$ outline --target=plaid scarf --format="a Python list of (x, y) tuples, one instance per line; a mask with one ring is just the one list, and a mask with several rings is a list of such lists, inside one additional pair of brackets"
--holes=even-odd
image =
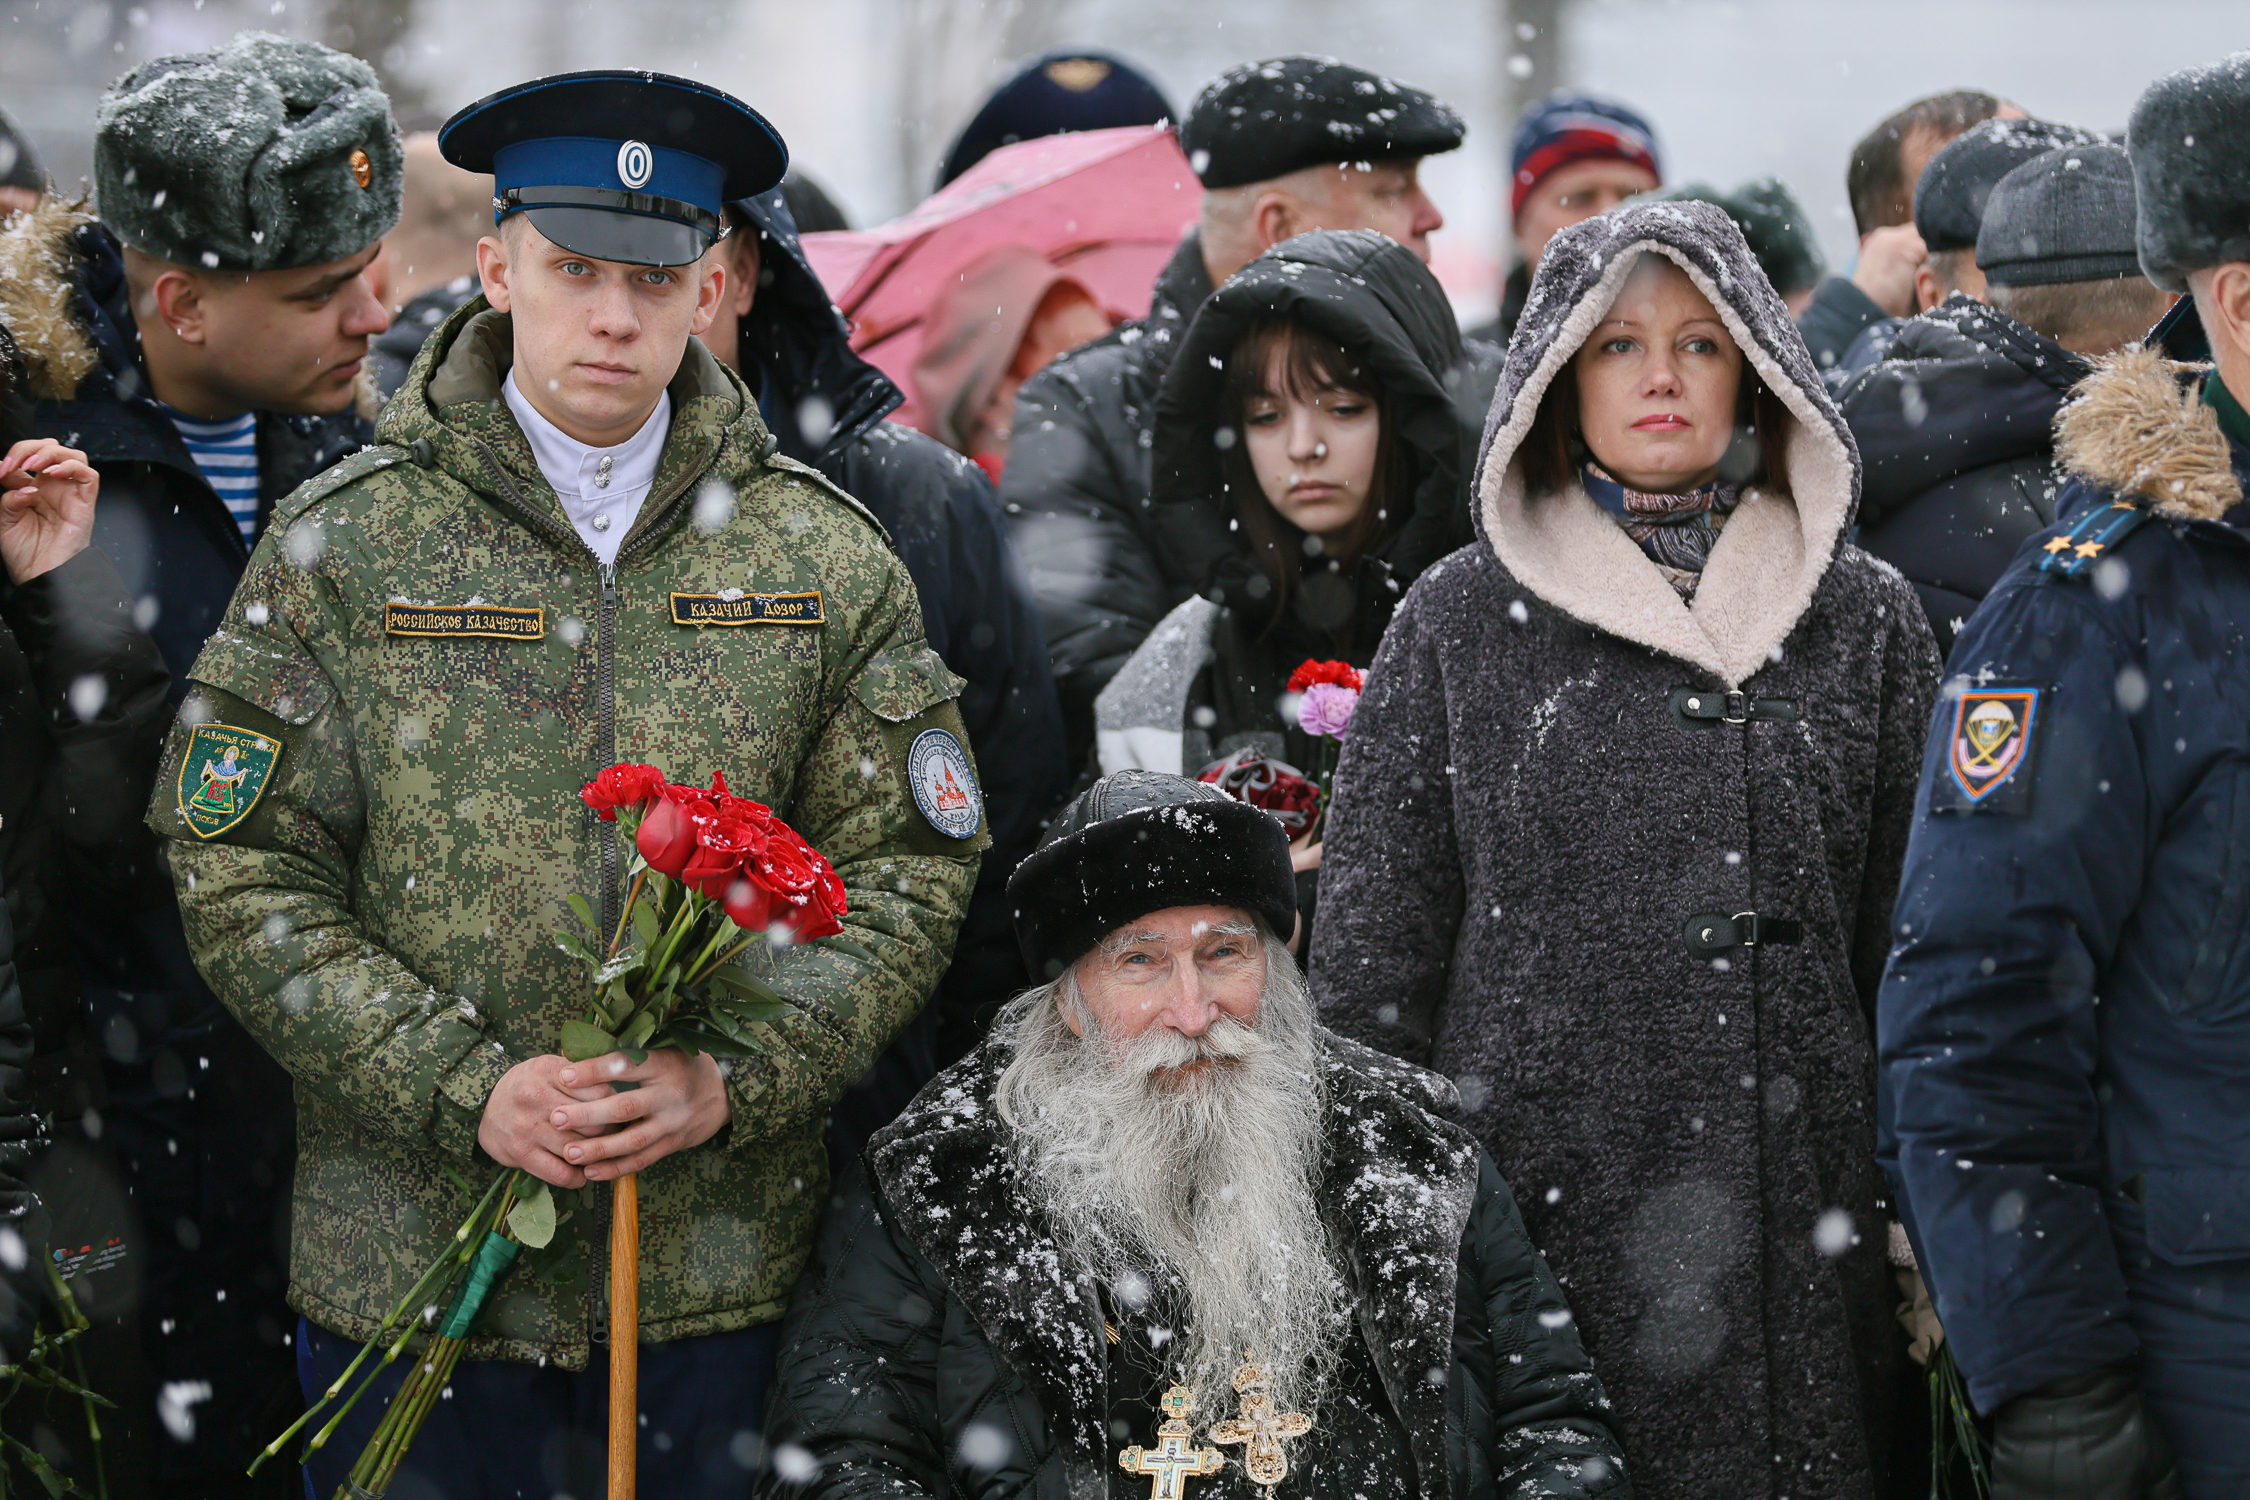
[(1741, 486), (1721, 480), (1678, 494), (1650, 494), (1626, 487), (1589, 460), (1582, 467), (1582, 480), (1587, 493), (1617, 520), (1685, 602), (1692, 602), (1708, 555), (1741, 497)]

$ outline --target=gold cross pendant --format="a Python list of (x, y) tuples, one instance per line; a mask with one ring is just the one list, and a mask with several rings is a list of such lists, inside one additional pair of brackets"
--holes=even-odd
[(1288, 1474), (1288, 1462), (1281, 1440), (1305, 1435), (1313, 1425), (1308, 1415), (1276, 1412), (1266, 1373), (1253, 1362), (1244, 1364), (1233, 1379), (1234, 1388), (1242, 1398), (1238, 1418), (1213, 1425), (1208, 1436), (1221, 1445), (1245, 1444), (1244, 1468), (1252, 1481), (1270, 1492)]
[(1175, 1384), (1169, 1388), (1159, 1404), (1168, 1416), (1158, 1427), (1159, 1448), (1145, 1449), (1138, 1445), (1128, 1446), (1119, 1453), (1119, 1465), (1127, 1474), (1152, 1477), (1151, 1500), (1183, 1500), (1186, 1478), (1218, 1474), (1225, 1460), (1215, 1448), (1191, 1448), (1192, 1429), (1186, 1418), (1194, 1403), (1186, 1387)]

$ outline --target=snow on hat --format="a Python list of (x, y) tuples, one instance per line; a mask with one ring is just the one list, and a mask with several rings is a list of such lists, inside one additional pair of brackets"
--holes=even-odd
[(1154, 912), (1181, 906), (1234, 906), (1256, 913), (1276, 935), (1287, 936), (1297, 919), (1296, 888), (1287, 835), (1273, 815), (1230, 797), (1213, 785), (1153, 771), (1133, 769), (1107, 775), (1065, 808), (1046, 832), (1038, 849), (1018, 866), (1006, 885), (1016, 931), (1028, 970), (1037, 982), (1053, 980), (1117, 929)]
[(2186, 291), (2186, 273), (2233, 261), (2250, 261), (2250, 51), (2240, 51), (2211, 64), (2180, 71), (2151, 84), (2134, 108), (2126, 136), (2137, 190), (2137, 247), (2142, 270), (2160, 289)]
[(124, 75), (106, 91), (97, 109), (95, 184), (101, 219), (124, 243), (167, 262), (203, 269), (251, 272), (325, 264), (359, 253), (387, 233), (401, 217), (404, 147), (375, 74), (364, 61), (318, 44), (247, 31), (213, 52), (158, 58)]
[(1912, 219), (1928, 251), (1949, 252), (1975, 248), (1991, 193), (2004, 176), (2035, 157), (2059, 147), (2092, 145), (2103, 138), (2079, 127), (2030, 118), (1985, 120), (1971, 127), (1934, 154), (1915, 185)]
[(1518, 122), (1513, 139), (1511, 214), (1520, 212), (1525, 200), (1540, 181), (1565, 164), (1583, 160), (1614, 159), (1642, 166), (1661, 182), (1662, 174), (1653, 128), (1640, 115), (1619, 102), (1585, 94), (1557, 93), (1530, 107)]
[(1164, 123), (1176, 117), (1161, 91), (1141, 72), (1112, 54), (1066, 49), (1036, 59), (995, 91), (955, 141), (939, 174), (937, 186), (942, 188), (1001, 146), (1068, 132)]
[(1408, 159), (1452, 151), (1461, 145), (1467, 129), (1460, 116), (1431, 94), (1329, 58), (1296, 56), (1245, 64), (1220, 75), (1197, 96), (1180, 131), (1180, 143), (1206, 190), (1266, 181), (1306, 167), (1335, 163)]
[(2011, 170), (1992, 190), (1977, 243), (1977, 265), (1995, 286), (2034, 286), (2140, 276), (2135, 244), (2135, 194), (2131, 163), (2124, 147), (2102, 142), (2091, 145), (2059, 147)]

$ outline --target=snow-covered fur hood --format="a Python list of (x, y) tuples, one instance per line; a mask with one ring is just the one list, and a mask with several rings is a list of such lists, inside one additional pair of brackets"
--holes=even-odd
[(2066, 471), (2117, 494), (2142, 497), (2159, 514), (2177, 521), (2215, 521), (2243, 500), (2243, 489), (2215, 411), (2200, 399), (2200, 383), (2182, 378), (2199, 370), (2167, 360), (2160, 349), (2135, 347), (2097, 361), (2095, 371), (2077, 386), (2056, 420), (2057, 460)]
[(71, 400), (81, 380), (99, 364), (99, 357), (88, 336), (72, 315), (74, 288), (70, 236), (95, 215), (50, 193), (43, 194), (34, 208), (9, 219), (0, 231), (0, 318), (24, 357), (29, 378), (27, 394), (34, 400)]
[[(1792, 319), (1725, 210), (1700, 202), (1657, 202), (1626, 207), (1561, 231), (1544, 250), (1508, 354), (1486, 429), (1473, 499), (1478, 532), (1518, 582), (1555, 607), (1598, 628), (1707, 669), (1736, 687), (1771, 656), (1804, 613), (1855, 513), (1861, 466), (1852, 436), (1827, 393)], [(1577, 484), (1558, 494), (1528, 497), (1516, 455), (1546, 393), (1610, 307), (1642, 253), (1660, 253), (1676, 263), (1711, 302), (1753, 368), (1793, 419), (1768, 465), (1785, 478), (1788, 493), (1757, 487), (1746, 492), (1711, 554), (1692, 605), (1685, 604), (1627, 536)]]
[[(997, 1034), (926, 1087), (901, 1116), (872, 1139), (867, 1157), (890, 1214), (1040, 1400), (1073, 1463), (1106, 1467), (1107, 1363), (1098, 1288), (1068, 1263), (1014, 1166), (1009, 1129), (993, 1108), (995, 1084), (1013, 1054), (1010, 1039)], [(1445, 1486), (1445, 1387), (1426, 1372), (1450, 1369), (1460, 1248), (1479, 1181), (1480, 1147), (1459, 1122), (1459, 1094), (1444, 1078), (1322, 1031), (1330, 1112), (1321, 1211), (1343, 1246), (1368, 1341), (1423, 1478), (1422, 1494), (1437, 1494)]]

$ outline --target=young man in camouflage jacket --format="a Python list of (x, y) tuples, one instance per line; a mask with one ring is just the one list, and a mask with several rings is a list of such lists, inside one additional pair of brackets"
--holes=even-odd
[[(908, 746), (939, 730), (968, 784), (952, 675), (926, 646), (915, 588), (875, 522), (813, 471), (780, 456), (747, 389), (692, 339), (721, 303), (724, 274), (693, 218), (513, 206), (479, 251), (485, 291), (432, 335), (368, 448), (284, 501), (194, 679), (159, 781), (151, 819), (168, 840), (196, 962), (232, 1012), (295, 1078), (301, 1114), (291, 1277), (308, 1392), (326, 1387), (408, 1278), (433, 1262), (495, 1171), (520, 1166), (560, 1188), (577, 1254), (503, 1281), (413, 1457), (453, 1495), (513, 1494), (600, 1426), (599, 1377), (578, 1375), (606, 1324), (607, 1183), (631, 1171), (641, 1178), (642, 1481), (653, 1495), (716, 1495), (712, 1454), (749, 1456), (777, 1320), (827, 1194), (820, 1130), (826, 1109), (920, 1006), (943, 971), (986, 838), (979, 814), (925, 813), (908, 780)], [(758, 952), (757, 967), (802, 1013), (768, 1028), (760, 1055), (727, 1067), (673, 1050), (573, 1064), (555, 1054), (558, 1028), (585, 1004), (584, 974), (553, 944), (576, 892), (616, 919), (623, 850), (575, 796), (598, 769), (620, 760), (648, 762), (685, 781), (723, 771), (735, 792), (769, 804), (835, 865), (850, 901), (842, 938)], [(577, 76), (528, 91), (609, 89), (604, 98), (555, 101), (641, 137), (617, 148), (619, 168), (642, 168), (644, 196), (597, 175), (574, 190), (689, 213), (692, 188), (644, 178), (686, 154), (666, 132), (674, 115), (703, 115), (695, 152), (749, 132), (751, 166), (722, 162), (728, 187), (779, 163), (753, 151), (765, 123), (724, 94), (647, 75)], [(238, 820), (224, 827), (190, 802), (219, 737), (239, 745)], [(312, 1466), (318, 1492), (331, 1493), (381, 1410), (367, 1400)], [(475, 156), (480, 111), (524, 108), (516, 100), (472, 106), (447, 127), (449, 156)]]

